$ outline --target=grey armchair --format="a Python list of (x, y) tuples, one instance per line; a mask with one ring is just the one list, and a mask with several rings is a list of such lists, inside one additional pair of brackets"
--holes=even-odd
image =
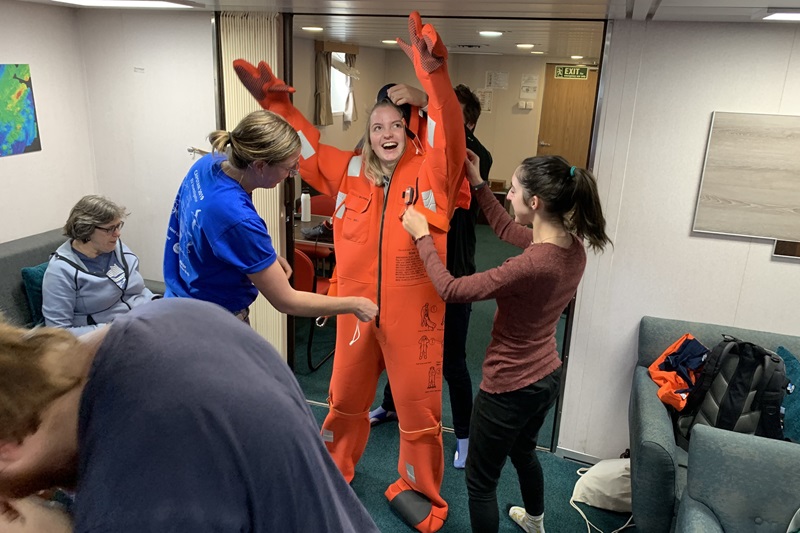
[(690, 443), (687, 485), (680, 503), (675, 531), (698, 533), (715, 532), (740, 533), (757, 531), (761, 533), (785, 533), (794, 515), (800, 507), (800, 444), (786, 442), (721, 430), (707, 426), (695, 426)]
[[(710, 348), (720, 341), (724, 332), (755, 343), (774, 351), (782, 345), (795, 354), (800, 354), (800, 337), (791, 336), (712, 324), (650, 317), (645, 316), (640, 321), (637, 365), (634, 370), (629, 408), (629, 430), (631, 461), (632, 511), (637, 530), (646, 533), (668, 533), (673, 530), (681, 498), (686, 482), (687, 453), (676, 445), (670, 413), (656, 395), (657, 387), (649, 376), (648, 367), (662, 352), (683, 334), (691, 333), (701, 342)], [(800, 478), (796, 478), (796, 484), (800, 485)]]

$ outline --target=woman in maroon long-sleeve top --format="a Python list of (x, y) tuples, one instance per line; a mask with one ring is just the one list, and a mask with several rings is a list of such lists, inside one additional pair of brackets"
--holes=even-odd
[(497, 301), (497, 313), (482, 369), (483, 377), (473, 408), (466, 471), (472, 532), (497, 531), (499, 526), (496, 487), (506, 457), (510, 457), (517, 471), (525, 507), (512, 507), (508, 515), (526, 532), (543, 533), (544, 494), (542, 470), (535, 453), (538, 434), (548, 411), (557, 398), (561, 377), (561, 364), (556, 347), (555, 332), (561, 313), (575, 294), (586, 264), (585, 240), (594, 251), (601, 251), (609, 244), (595, 179), (589, 171), (569, 165), (561, 156), (529, 157), (515, 171), (508, 197), (514, 209), (513, 219), (494, 197), (480, 176), (477, 155), (468, 151), (467, 173), (473, 192), (498, 238), (523, 249), (521, 254), (490, 270), (455, 279), (445, 268), (430, 237), (426, 220), (410, 205), (403, 217), (403, 225), (412, 236), (435, 288), (446, 302), (462, 303), (492, 299)]

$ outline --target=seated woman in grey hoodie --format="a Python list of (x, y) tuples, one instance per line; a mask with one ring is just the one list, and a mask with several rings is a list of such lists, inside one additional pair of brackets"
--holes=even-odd
[(82, 198), (72, 209), (64, 228), (64, 234), (70, 238), (52, 255), (43, 280), (43, 315), (47, 326), (64, 328), (79, 336), (113, 320), (117, 316), (153, 299), (154, 294), (145, 287), (144, 281), (138, 270), (138, 257), (119, 239), (126, 215), (124, 208), (101, 196), (89, 195)]

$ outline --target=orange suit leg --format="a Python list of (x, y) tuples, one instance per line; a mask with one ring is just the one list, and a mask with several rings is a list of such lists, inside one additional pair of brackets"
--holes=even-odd
[[(385, 336), (384, 352), (387, 372), (391, 385), (400, 428), (400, 451), (398, 463), (400, 478), (388, 488), (385, 494), (404, 519), (420, 531), (431, 532), (440, 530), (447, 516), (448, 506), (440, 494), (444, 470), (444, 462), (441, 429), (442, 360), (444, 304), (429, 282), (420, 285), (402, 288), (387, 293), (381, 306), (388, 310), (381, 315), (390, 319), (381, 322), (381, 331)], [(403, 513), (402, 494), (407, 491), (415, 491), (431, 502), (428, 516), (420, 517), (413, 512), (409, 517)]]
[[(368, 323), (359, 322), (354, 315), (338, 315), (337, 320), (337, 337), (333, 368), (329, 391), (329, 413), (323, 423), (321, 433), (326, 446), (339, 469), (348, 482), (353, 480), (355, 466), (365, 449), (370, 430), (368, 413), (375, 396), (378, 379), (384, 368), (383, 357), (376, 336), (374, 322)], [(358, 324), (359, 338), (350, 346), (356, 330)]]

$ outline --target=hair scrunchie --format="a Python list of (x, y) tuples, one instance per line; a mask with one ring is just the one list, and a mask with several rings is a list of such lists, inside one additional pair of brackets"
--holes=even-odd
[(576, 166), (572, 166), (570, 169), (569, 173), (570, 177), (574, 177), (575, 175)]

